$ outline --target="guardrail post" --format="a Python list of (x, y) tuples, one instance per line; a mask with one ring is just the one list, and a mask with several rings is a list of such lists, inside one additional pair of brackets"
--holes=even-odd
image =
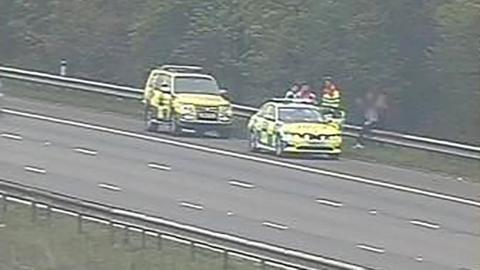
[(228, 250), (224, 250), (223, 255), (223, 269), (226, 270), (228, 269), (229, 262), (227, 261), (229, 261), (228, 258), (229, 260), (228, 255), (229, 257), (228, 253)]
[(60, 63), (60, 76), (66, 76), (67, 68), (67, 61), (66, 59), (62, 59)]
[(265, 270), (266, 268), (266, 261), (263, 259), (261, 259), (260, 264), (260, 268), (261, 270)]
[(129, 231), (128, 226), (125, 226), (124, 233), (124, 240), (123, 238), (124, 245), (128, 245), (129, 243)]
[(2, 205), (0, 215), (0, 223), (4, 222), (5, 221), (5, 217), (7, 210), (7, 203), (6, 194), (0, 194), (2, 197)]
[(78, 214), (77, 219), (77, 232), (81, 234), (83, 231), (82, 224), (83, 226), (82, 222), (82, 219), (83, 215), (79, 213), (76, 214)]
[(196, 258), (195, 253), (195, 242), (190, 242), (191, 259), (193, 261), (195, 261)]
[(142, 249), (145, 249), (146, 247), (146, 231), (144, 230), (142, 230), (142, 234), (141, 238), (142, 244)]
[(110, 237), (111, 245), (114, 246), (115, 244), (115, 228), (114, 224), (110, 219), (109, 223), (110, 229), (109, 227), (110, 233)]
[(163, 240), (162, 235), (160, 232), (158, 235), (157, 248), (160, 252), (162, 250), (163, 246)]
[(51, 214), (52, 216), (51, 210), (51, 206), (47, 204), (46, 205), (46, 218), (49, 225), (50, 227), (51, 223)]
[(31, 204), (32, 209), (30, 210), (32, 210), (31, 215), (31, 220), (34, 224), (36, 222), (37, 216), (37, 211), (36, 202), (32, 201)]

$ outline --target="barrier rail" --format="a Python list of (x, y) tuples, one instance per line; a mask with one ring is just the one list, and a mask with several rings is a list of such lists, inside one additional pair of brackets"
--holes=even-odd
[(153, 216), (104, 204), (86, 200), (17, 183), (0, 178), (0, 197), (3, 204), (0, 208), (0, 214), (6, 211), (8, 203), (16, 202), (32, 206), (32, 218), (36, 216), (39, 209), (46, 209), (46, 211), (60, 213), (76, 217), (78, 231), (82, 232), (83, 223), (87, 221), (105, 224), (110, 226), (112, 230), (116, 227), (120, 227), (128, 231), (138, 232), (142, 234), (142, 242), (145, 243), (145, 236), (156, 237), (161, 241), (165, 238), (176, 239), (180, 242), (190, 245), (193, 253), (196, 248), (208, 249), (222, 254), (224, 269), (228, 268), (229, 256), (240, 256), (260, 263), (263, 270), (266, 265), (284, 269), (311, 270), (315, 269), (330, 270), (369, 270), (368, 268), (332, 259), (251, 240), (232, 235), (211, 231), (201, 228), (183, 224)]
[[(54, 75), (46, 73), (0, 66), (0, 77), (17, 80), (80, 90), (84, 91), (116, 96), (125, 98), (140, 99), (143, 91), (142, 89), (132, 87), (69, 77)], [(377, 142), (399, 146), (440, 153), (465, 158), (480, 160), (480, 146), (464, 144), (455, 142), (413, 135), (381, 130), (374, 130), (370, 139)], [(234, 104), (235, 114), (240, 117), (247, 117), (256, 112), (257, 109), (249, 106)], [(347, 136), (356, 136), (361, 127), (347, 124), (344, 133)]]

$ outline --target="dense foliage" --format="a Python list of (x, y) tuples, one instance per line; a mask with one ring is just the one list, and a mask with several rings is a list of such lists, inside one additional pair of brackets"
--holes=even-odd
[(57, 72), (60, 59), (65, 57), (69, 62), (69, 74), (136, 85), (142, 83), (151, 67), (166, 62), (197, 64), (204, 65), (219, 77), (224, 86), (228, 87), (237, 103), (258, 105), (264, 98), (281, 94), (293, 80), (307, 80), (318, 87), (323, 74), (332, 74), (344, 90), (345, 99), (352, 119), (359, 115), (355, 100), (364, 96), (367, 91), (385, 92), (389, 100), (385, 124), (386, 128), (479, 143), (480, 141), (480, 0), (340, 0), (141, 0), (74, 0), (68, 1), (0, 0), (0, 61), (5, 64)]

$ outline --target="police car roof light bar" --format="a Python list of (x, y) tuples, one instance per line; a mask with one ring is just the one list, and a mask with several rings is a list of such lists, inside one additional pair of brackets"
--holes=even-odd
[(163, 65), (159, 68), (166, 71), (181, 72), (196, 71), (198, 72), (203, 70), (203, 68), (199, 66), (187, 65)]

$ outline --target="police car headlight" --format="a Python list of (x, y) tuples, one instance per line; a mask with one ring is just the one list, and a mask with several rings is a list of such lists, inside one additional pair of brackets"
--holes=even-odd
[(290, 141), (294, 140), (294, 135), (290, 133), (282, 133), (281, 138), (282, 140), (286, 141)]
[(231, 106), (220, 106), (219, 109), (219, 114), (223, 116), (231, 117), (233, 115), (233, 111)]
[(195, 114), (195, 106), (190, 104), (185, 104), (180, 106), (180, 114), (188, 114), (192, 115)]

